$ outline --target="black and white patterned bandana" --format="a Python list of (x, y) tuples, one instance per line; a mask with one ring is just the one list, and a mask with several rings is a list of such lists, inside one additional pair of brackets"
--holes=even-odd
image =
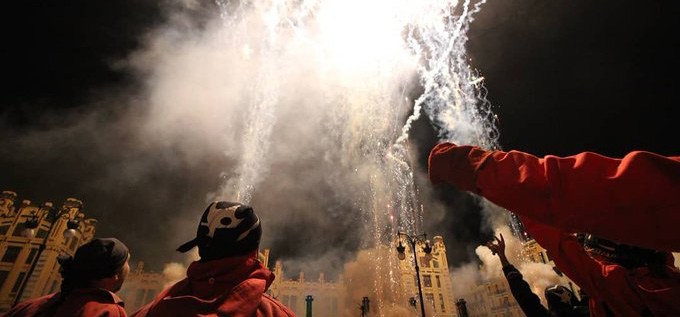
[(180, 246), (177, 250), (181, 252), (187, 252), (197, 245), (202, 260), (207, 260), (221, 258), (229, 256), (242, 255), (257, 249), (259, 245), (261, 234), (261, 227), (259, 219), (250, 206), (243, 205), (239, 203), (219, 201), (211, 203), (204, 212), (198, 227), (196, 238)]

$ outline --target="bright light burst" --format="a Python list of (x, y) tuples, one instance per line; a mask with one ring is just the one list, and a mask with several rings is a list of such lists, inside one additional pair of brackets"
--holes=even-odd
[[(423, 112), (427, 115), (437, 131), (441, 140), (492, 147), (497, 146), (497, 133), (490, 107), (484, 96), (483, 80), (467, 63), (465, 48), (468, 27), (484, 1), (408, 0), (251, 0), (232, 4), (227, 1), (218, 0), (223, 21), (221, 47), (224, 51), (235, 50), (243, 63), (239, 76), (248, 79), (248, 84), (239, 93), (239, 104), (247, 104), (246, 126), (242, 138), (237, 174), (223, 185), (220, 196), (231, 199), (238, 193), (238, 198), (247, 203), (269, 171), (271, 139), (281, 111), (297, 107), (298, 95), (308, 96), (314, 104), (306, 115), (325, 118), (324, 128), (340, 157), (330, 158), (346, 174), (328, 175), (329, 182), (352, 175), (352, 184), (358, 187), (347, 196), (363, 212), (367, 223), (372, 227), (371, 245), (384, 245), (393, 239), (397, 229), (412, 233), (422, 230), (422, 212), (414, 184), (408, 150), (408, 138), (411, 125)], [(417, 84), (422, 88), (422, 94), (408, 99), (411, 87)], [(376, 260), (393, 268), (395, 259), (388, 257)], [(381, 309), (394, 304), (378, 300)], [(397, 290), (380, 290), (381, 295)], [(404, 117), (411, 113), (404, 125)]]

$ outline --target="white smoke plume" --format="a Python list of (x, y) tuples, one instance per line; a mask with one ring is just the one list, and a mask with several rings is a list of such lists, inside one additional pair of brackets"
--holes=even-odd
[(187, 268), (192, 262), (200, 259), (198, 252), (198, 248), (194, 248), (188, 253), (186, 255), (184, 263), (175, 262), (171, 262), (164, 265), (162, 272), (163, 277), (164, 289), (178, 282), (183, 279), (187, 277)]
[[(197, 27), (185, 12), (195, 6), (195, 2), (185, 2), (185, 6), (171, 11), (168, 24), (149, 34), (146, 47), (129, 58), (128, 66), (146, 78), (148, 107), (144, 113), (139, 133), (146, 142), (165, 144), (176, 149), (178, 160), (205, 161), (214, 157), (226, 162), (220, 187), (207, 195), (206, 200), (223, 199), (250, 202), (262, 216), (266, 244), (291, 238), (287, 224), (301, 221), (305, 232), (315, 233), (315, 222), (355, 224), (346, 232), (352, 245), (372, 248), (392, 240), (397, 231), (422, 231), (422, 208), (417, 200), (411, 165), (412, 158), (404, 139), (408, 132), (403, 123), (413, 105), (409, 95), (421, 84), (426, 92), (418, 98), (418, 107), (423, 106), (443, 139), (488, 146), (496, 141), (481, 90), (471, 83), (477, 79), (465, 61), (466, 29), (483, 2), (355, 0), (254, 1), (217, 1), (219, 16)], [(183, 232), (195, 227), (195, 217), (184, 216), (176, 222)]]
[[(534, 293), (538, 295), (545, 304), (544, 291), (546, 287), (560, 283), (559, 277), (549, 264), (532, 262), (523, 256), (523, 245), (521, 241), (513, 235), (510, 229), (507, 225), (502, 225), (494, 230), (494, 236), (503, 235), (506, 245), (506, 250), (505, 252), (509, 262), (515, 266), (522, 274)], [(500, 261), (486, 246), (478, 246), (475, 251), (482, 263), (481, 265), (469, 264), (453, 269), (452, 277), (454, 281), (454, 285), (460, 283), (454, 290), (456, 297), (463, 298), (474, 290), (476, 286), (485, 281), (497, 279), (505, 279)]]
[[(383, 0), (219, 1), (212, 8), (199, 1), (166, 2), (165, 23), (144, 35), (141, 48), (113, 67), (124, 69), (143, 85), (127, 91), (112, 92), (93, 105), (106, 110), (87, 112), (83, 115), (54, 117), (56, 129), (32, 133), (18, 142), (31, 153), (50, 152), (65, 156), (98, 156), (107, 164), (81, 167), (94, 172), (85, 183), (94, 202), (106, 192), (117, 205), (102, 213), (101, 221), (110, 225), (109, 233), (128, 237), (137, 246), (149, 245), (152, 261), (173, 256), (175, 247), (193, 237), (200, 215), (208, 200), (219, 199), (249, 201), (263, 221), (263, 246), (287, 255), (291, 262), (306, 260), (308, 254), (322, 255), (340, 271), (347, 259), (354, 258), (356, 250), (375, 248), (392, 240), (398, 230), (410, 232), (422, 231), (423, 210), (414, 183), (413, 155), (407, 142), (397, 141), (419, 95), (420, 86), (428, 82), (427, 96), (421, 103), (435, 122), (459, 121), (455, 126), (436, 123), (439, 136), (482, 145), (494, 137), (485, 131), (485, 116), (476, 113), (478, 92), (468, 82), (476, 79), (464, 64), (465, 30), (480, 2)], [(168, 283), (182, 277), (185, 265), (180, 261), (165, 268)], [(468, 114), (445, 120), (432, 108)], [(145, 214), (120, 217), (115, 209), (141, 211)], [(385, 292), (382, 308), (392, 307)], [(466, 126), (477, 126), (471, 136)], [(51, 156), (39, 157), (49, 163)], [(64, 174), (60, 179), (76, 179)]]
[(371, 300), (371, 314), (378, 316), (414, 316), (414, 309), (408, 305), (408, 300), (401, 287), (401, 274), (396, 263), (385, 263), (384, 259), (391, 257), (395, 258), (394, 253), (385, 248), (359, 251), (355, 260), (347, 262), (344, 266), (344, 277), (347, 291), (346, 300), (349, 304), (344, 315), (349, 316), (356, 314), (355, 306), (350, 303), (360, 303), (364, 295)]

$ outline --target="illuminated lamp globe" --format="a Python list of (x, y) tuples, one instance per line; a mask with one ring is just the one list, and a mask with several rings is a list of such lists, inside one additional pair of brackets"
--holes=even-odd
[(33, 238), (35, 235), (35, 230), (34, 228), (30, 228), (26, 227), (21, 232), (21, 236), (27, 238)]
[(423, 251), (424, 252), (428, 255), (431, 254), (433, 249), (430, 240), (426, 240), (424, 244)]
[(68, 229), (64, 231), (63, 236), (66, 238), (72, 238), (76, 236), (77, 236), (77, 230), (75, 229)]
[(404, 245), (403, 245), (400, 240), (398, 247), (397, 245), (396, 249), (398, 253), (398, 256), (399, 260), (404, 260), (405, 258), (405, 249)]

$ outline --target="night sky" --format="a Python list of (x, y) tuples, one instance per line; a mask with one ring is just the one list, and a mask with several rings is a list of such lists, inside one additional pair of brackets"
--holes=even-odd
[[(196, 216), (185, 219), (193, 232), (202, 206), (206, 188), (216, 188), (220, 181), (210, 168), (166, 160), (154, 161), (153, 157), (172, 157), (176, 150), (171, 147), (125, 148), (136, 136), (114, 123), (136, 111), (134, 102), (116, 104), (105, 97), (113, 94), (133, 96), (143, 90), (142, 77), (117, 63), (139, 48), (148, 32), (164, 21), (169, 3), (149, 0), (121, 0), (117, 1), (25, 1), (3, 8), (1, 66), (3, 79), (0, 118), (0, 190), (15, 190), (23, 200), (62, 202), (65, 197), (77, 196), (84, 201), (88, 215), (99, 219), (98, 234), (118, 236), (154, 268), (174, 258), (166, 240), (178, 244), (191, 237), (177, 237), (165, 219), (172, 210), (196, 209)], [(676, 108), (679, 100), (680, 32), (679, 11), (671, 1), (549, 1), (529, 0), (509, 1), (489, 0), (470, 28), (468, 50), (472, 66), (484, 76), (489, 100), (498, 116), (501, 147), (538, 154), (569, 155), (588, 150), (618, 158), (631, 150), (646, 150), (668, 155), (679, 155)], [(443, 234), (449, 246), (452, 265), (471, 260), (472, 249), (490, 236), (482, 226), (478, 208), (471, 207), (473, 198), (450, 188), (437, 188), (436, 193), (450, 208), (450, 212), (435, 222), (428, 222), (428, 230)], [(323, 248), (323, 243), (338, 243), (345, 233), (340, 230), (315, 244), (313, 237), (301, 235), (271, 246), (275, 256), (299, 257)], [(413, 130), (413, 139), (422, 166), (435, 139), (429, 124), (422, 119)], [(212, 1), (206, 1), (189, 13), (199, 22), (214, 12)], [(98, 127), (107, 131), (99, 135), (84, 135)], [(357, 241), (348, 241), (348, 249), (357, 248)], [(134, 161), (133, 174), (126, 165)], [(210, 162), (216, 167), (230, 162)], [(293, 225), (280, 231), (296, 229)]]

